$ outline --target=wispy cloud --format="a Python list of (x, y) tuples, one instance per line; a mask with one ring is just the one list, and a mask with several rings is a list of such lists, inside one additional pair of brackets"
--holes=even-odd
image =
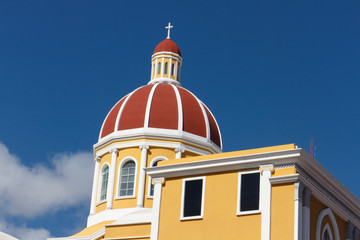
[(29, 228), (25, 225), (19, 226), (15, 226), (11, 224), (9, 224), (4, 221), (0, 220), (0, 230), (10, 235), (22, 240), (44, 240), (51, 237), (51, 236), (50, 232), (45, 229), (41, 228), (37, 229), (33, 228)]
[(30, 168), (22, 164), (19, 158), (15, 155), (10, 153), (8, 148), (2, 143), (0, 143), (0, 210), (3, 216), (20, 217), (30, 218), (40, 216), (50, 211), (54, 211), (71, 206), (75, 206), (88, 200), (91, 194), (91, 188), (93, 168), (93, 158), (91, 152), (67, 153), (57, 154), (50, 160), (51, 166), (47, 167), (44, 165), (36, 165)]

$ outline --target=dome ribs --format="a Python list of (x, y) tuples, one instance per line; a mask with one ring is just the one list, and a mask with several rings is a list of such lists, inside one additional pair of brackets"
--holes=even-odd
[(171, 85), (167, 84), (159, 84), (155, 90), (152, 101), (150, 112), (149, 123), (149, 127), (155, 128), (172, 129), (176, 130), (178, 127), (178, 109), (176, 97), (175, 93)]
[(206, 138), (206, 125), (205, 118), (202, 112), (202, 110), (197, 99), (189, 92), (186, 90), (182, 88), (178, 87), (179, 92), (181, 97), (183, 110), (183, 131), (191, 133)]
[(150, 92), (153, 86), (152, 85), (148, 85), (141, 88), (140, 88), (132, 94), (124, 107), (119, 123), (118, 130), (122, 130), (138, 128), (144, 127), (144, 123), (145, 113), (147, 105), (147, 100)]
[(115, 125), (116, 121), (116, 117), (121, 107), (125, 100), (128, 95), (127, 95), (118, 102), (109, 113), (106, 119), (102, 128), (100, 139), (114, 132)]
[(218, 127), (218, 126), (215, 119), (209, 109), (203, 104), (202, 105), (206, 112), (208, 118), (210, 129), (210, 140), (220, 147), (222, 147), (220, 133)]

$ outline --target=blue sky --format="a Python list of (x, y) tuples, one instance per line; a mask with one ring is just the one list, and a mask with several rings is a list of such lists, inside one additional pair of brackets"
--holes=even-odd
[(37, 1), (15, 0), (0, 2), (0, 181), (7, 183), (0, 184), (0, 230), (9, 232), (25, 239), (40, 239), (45, 236), (68, 236), (85, 227), (89, 208), (93, 166), (92, 159), (92, 145), (96, 143), (101, 124), (110, 108), (124, 95), (149, 81), (151, 54), (156, 45), (166, 37), (165, 27), (169, 21), (174, 25), (171, 36), (181, 49), (183, 58), (181, 84), (191, 91), (209, 107), (220, 125), (225, 152), (290, 143), (295, 143), (309, 152), (310, 136), (315, 138), (317, 160), (358, 197), (360, 193), (356, 173), (360, 165), (358, 150), (360, 146), (360, 69), (360, 2), (355, 0), (343, 1), (206, 1), (114, 1), (69, 0)]

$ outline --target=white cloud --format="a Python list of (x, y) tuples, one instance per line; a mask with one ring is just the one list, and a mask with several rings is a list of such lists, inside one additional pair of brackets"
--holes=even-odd
[(10, 235), (22, 240), (44, 240), (51, 237), (51, 236), (50, 232), (42, 228), (38, 229), (31, 228), (27, 228), (26, 225), (24, 225), (20, 227), (16, 227), (8, 224), (3, 221), (0, 221), (0, 230)]
[[(65, 207), (72, 206), (89, 201), (91, 194), (92, 176), (94, 167), (92, 154), (88, 152), (70, 153), (57, 154), (51, 160), (51, 167), (47, 167), (43, 165), (37, 165), (30, 168), (23, 165), (18, 157), (10, 153), (8, 149), (4, 144), (0, 143), (0, 211), (4, 215), (16, 217), (34, 217), (42, 215), (49, 211), (55, 211)], [(27, 234), (38, 234), (40, 230), (35, 230), (35, 232), (27, 231)]]

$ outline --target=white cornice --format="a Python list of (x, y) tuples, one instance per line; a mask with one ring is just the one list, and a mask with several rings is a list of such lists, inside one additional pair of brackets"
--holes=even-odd
[(160, 166), (153, 168), (146, 168), (145, 171), (152, 177), (163, 177), (167, 178), (174, 177), (180, 177), (228, 171), (238, 171), (244, 169), (257, 168), (261, 165), (268, 164), (273, 164), (275, 168), (288, 165), (296, 167), (298, 173), (285, 176), (273, 177), (269, 180), (274, 184), (285, 182), (295, 182), (299, 180), (307, 186), (317, 198), (332, 209), (346, 221), (351, 220), (360, 229), (360, 200), (357, 198), (322, 166), (307, 154), (304, 150), (298, 148), (296, 149), (247, 155), (243, 156), (235, 156), (223, 158), (215, 158), (208, 160), (200, 160), (195, 162), (191, 162)]
[(94, 146), (94, 151), (97, 151), (102, 148), (107, 146), (114, 142), (128, 140), (134, 140), (142, 138), (149, 138), (162, 140), (179, 141), (192, 145), (199, 146), (199, 148), (205, 148), (209, 150), (209, 153), (219, 153), (223, 151), (214, 143), (208, 139), (189, 133), (182, 131), (181, 133), (177, 130), (162, 129), (156, 128), (138, 128), (136, 129), (124, 130), (115, 132), (103, 138), (97, 143)]
[(269, 164), (280, 165), (287, 164), (295, 162), (300, 155), (300, 149), (296, 149), (292, 150), (288, 150), (266, 153), (258, 154), (254, 154), (242, 156), (235, 156), (224, 158), (219, 158), (192, 162), (175, 164), (163, 166), (158, 166), (155, 168), (145, 168), (145, 172), (152, 177), (163, 177), (167, 178), (172, 177), (185, 176), (197, 174), (202, 174), (235, 170), (247, 169), (252, 168), (257, 168), (261, 165)]

